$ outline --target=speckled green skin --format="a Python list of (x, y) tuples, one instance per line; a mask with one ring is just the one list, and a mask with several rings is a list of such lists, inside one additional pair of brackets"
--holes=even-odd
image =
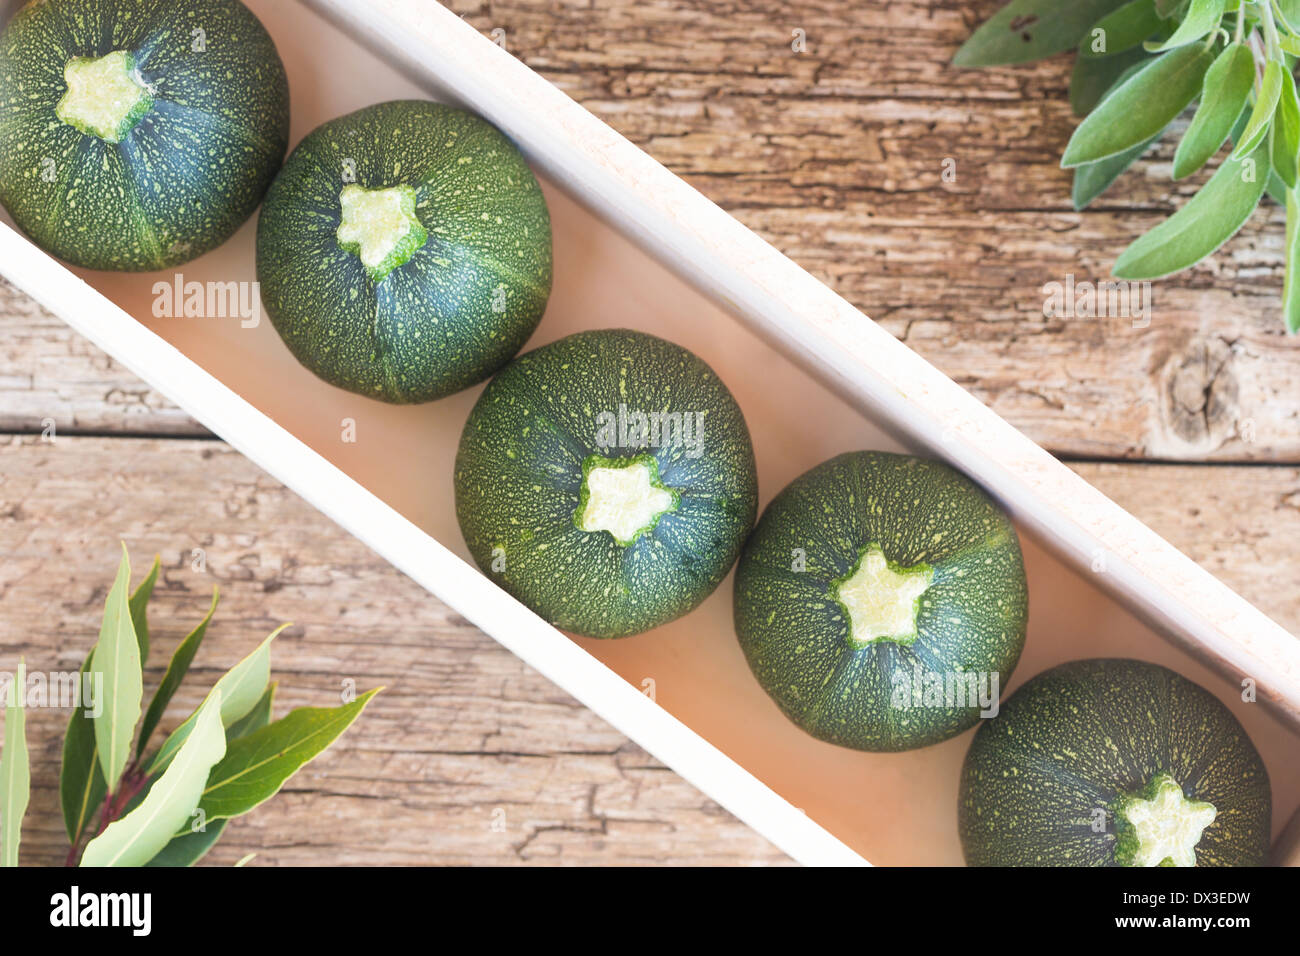
[[(519, 600), (562, 629), (588, 636), (610, 638), (635, 634), (677, 618), (700, 604), (718, 585), (734, 563), (757, 510), (756, 470), (751, 441), (742, 413), (724, 384), (703, 361), (678, 345), (627, 329), (577, 333), (521, 356), (493, 379), (475, 406), (463, 431), (455, 466), (456, 511), (469, 550), (483, 571)], [(680, 494), (679, 505), (628, 546), (619, 545), (608, 531), (580, 531), (573, 518), (580, 504), (584, 462), (590, 455), (624, 459), (644, 453), (653, 454), (662, 484)], [(616, 412), (621, 402), (631, 408), (705, 413), (703, 453), (693, 458), (682, 448), (603, 448), (597, 444), (599, 412)], [(505, 569), (493, 568), (495, 547), (504, 558)]]
[[(289, 97), (286, 75), (272, 40), (256, 17), (236, 0), (43, 0), (20, 9), (0, 37), (0, 200), (20, 228), (45, 250), (71, 263), (93, 269), (135, 271), (167, 268), (189, 260), (223, 243), (254, 211), (283, 160), (288, 141)], [(62, 72), (71, 57), (100, 57), (118, 49), (132, 53), (143, 81), (153, 90), (154, 105), (120, 143), (108, 143), (61, 121), (54, 110), (67, 89)], [(202, 30), (206, 50), (195, 52), (195, 30)]]
[[(979, 707), (892, 706), (896, 679), (914, 682), (917, 662), (928, 673), (967, 671), (997, 672), (1004, 687), (1024, 646), (1028, 596), (1016, 531), (999, 508), (963, 475), (938, 462), (890, 453), (858, 452), (840, 455), (808, 471), (785, 488), (767, 508), (742, 552), (735, 583), (735, 626), (742, 649), (756, 677), (789, 718), (818, 739), (866, 751), (900, 751), (937, 743), (970, 727), (979, 720)], [(832, 584), (852, 571), (865, 547), (875, 543), (893, 563), (906, 567), (924, 563), (934, 568), (933, 582), (921, 598), (914, 644), (884, 640), (859, 648), (849, 643), (850, 623), (842, 605), (830, 595)], [(793, 570), (802, 553), (804, 570)]]
[[(498, 130), (472, 113), (425, 101), (394, 101), (368, 107), (319, 126), (297, 146), (268, 192), (258, 228), (257, 269), (264, 305), (281, 337), (301, 363), (330, 384), (392, 403), (425, 403), (486, 379), (518, 352), (540, 321), (551, 289), (552, 257), (549, 214), (538, 182), (513, 144)], [(347, 173), (365, 190), (407, 185), (416, 190), (416, 216), (429, 235), (411, 258), (375, 283), (357, 255), (341, 248), (336, 235), (342, 216), (340, 197)]]
[[(1256, 749), (1234, 715), (1207, 690), (1160, 665), (1125, 659), (1093, 659), (1062, 664), (1034, 677), (1006, 701), (999, 716), (981, 726), (965, 759), (959, 801), (959, 828), (967, 864), (989, 866), (1116, 866), (1117, 841), (1124, 836), (1111, 810), (1126, 796), (1143, 792), (1158, 773), (1170, 773), (1189, 799), (1211, 803), (1218, 813), (1195, 847), (1197, 866), (1261, 865), (1266, 861), (1271, 822), (1271, 800), (1268, 774)], [(1106, 812), (1104, 833), (1092, 830), (1099, 809)]]

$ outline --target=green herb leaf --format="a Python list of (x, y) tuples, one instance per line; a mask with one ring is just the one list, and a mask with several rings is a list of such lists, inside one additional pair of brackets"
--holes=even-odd
[(1085, 34), (1079, 48), (1081, 57), (1094, 58), (1107, 58), (1139, 46), (1162, 27), (1163, 20), (1156, 11), (1154, 0), (1133, 0), (1095, 23)]
[(250, 711), (243, 717), (231, 724), (227, 729), (227, 742), (236, 740), (264, 727), (270, 723), (276, 690), (278, 685), (273, 681), (266, 689), (262, 696)]
[(109, 791), (115, 788), (128, 760), (135, 726), (139, 719), (143, 692), (140, 653), (128, 604), (129, 558), (124, 543), (118, 572), (107, 598), (99, 639), (94, 650), (94, 666), (103, 676), (101, 713), (93, 719), (98, 756)]
[(1158, 15), (1165, 19), (1167, 19), (1174, 15), (1187, 0), (1156, 0), (1156, 8)]
[(953, 60), (954, 65), (969, 67), (1014, 64), (1040, 59), (1076, 47), (1090, 26), (1123, 4), (1125, 0), (1071, 0), (1067, 4), (1056, 0), (1013, 0), (979, 28), (956, 53)]
[(142, 667), (147, 660), (149, 652), (149, 631), (147, 619), (147, 606), (152, 594), (160, 569), (160, 558), (156, 554), (149, 573), (132, 594), (129, 603), (130, 612), (137, 639)]
[(14, 867), (18, 865), (22, 823), (30, 799), (30, 765), (25, 733), (25, 714), (24, 705), (26, 674), (24, 661), (20, 658), (16, 674), (10, 687), (5, 709), (4, 732), (4, 748), (0, 755), (0, 867)]
[(1107, 95), (1076, 129), (1067, 146), (1060, 165), (1067, 168), (1097, 161), (1129, 150), (1155, 136), (1169, 124), (1200, 92), (1204, 75), (1213, 58), (1198, 44), (1166, 53), (1144, 66), (1114, 92)]
[(138, 756), (143, 755), (150, 737), (158, 724), (174, 694), (181, 684), (202, 642), (208, 625), (212, 618), (218, 603), (218, 590), (214, 587), (210, 609), (202, 620), (176, 649), (160, 684), (151, 701), (140, 730), (136, 751)]
[(1285, 185), (1277, 176), (1275, 172), (1271, 171), (1270, 172), (1266, 189), (1267, 195), (1285, 209), (1287, 205), (1287, 195), (1289, 191)]
[(107, 786), (97, 755), (94, 720), (86, 710), (96, 704), (103, 706), (102, 685), (97, 692), (97, 700), (93, 701), (84, 695), (88, 677), (92, 672), (93, 650), (82, 665), (79, 679), (82, 696), (80, 704), (71, 715), (63, 742), (60, 782), (60, 794), (62, 810), (69, 841), (75, 846), (89, 824), (92, 816), (106, 796)]
[(1232, 154), (1232, 159), (1237, 160), (1251, 152), (1264, 140), (1272, 121), (1284, 84), (1283, 75), (1287, 70), (1281, 62), (1270, 60), (1266, 65), (1259, 94), (1256, 99), (1248, 124)]
[(1202, 38), (1218, 27), (1225, 11), (1225, 0), (1191, 0), (1188, 12), (1171, 37), (1162, 43), (1149, 47), (1153, 52), (1168, 50), (1189, 44)]
[(1297, 196), (1297, 190), (1293, 188), (1286, 193), (1286, 209), (1287, 213), (1285, 246), (1286, 258), (1283, 297), (1283, 315), (1288, 332), (1294, 334), (1300, 331), (1300, 200)]
[(1276, 0), (1273, 7), (1280, 16), (1285, 26), (1293, 33), (1300, 28), (1300, 0)]
[(1125, 279), (1156, 279), (1191, 266), (1216, 250), (1244, 224), (1262, 196), (1269, 173), (1267, 143), (1261, 143), (1250, 155), (1241, 160), (1227, 159), (1194, 197), (1173, 215), (1130, 245), (1119, 258), (1113, 270), (1115, 276)]
[(1297, 99), (1297, 92), (1294, 76), (1285, 68), (1282, 72), (1283, 83), (1270, 133), (1271, 139), (1270, 151), (1272, 168), (1289, 189), (1295, 188), (1297, 178), (1297, 158), (1300, 153), (1300, 103)]
[[(225, 819), (209, 822), (205, 820), (205, 826), (201, 830), (182, 833), (171, 840), (165, 848), (146, 865), (150, 867), (184, 867), (194, 865), (206, 855), (219, 839), (229, 821)], [(227, 745), (243, 736), (269, 725), (277, 684), (272, 683), (250, 712), (226, 730)]]
[(159, 854), (191, 817), (197, 807), (212, 768), (221, 760), (226, 751), (225, 736), (221, 721), (221, 689), (215, 688), (197, 712), (192, 730), (163, 775), (153, 783), (147, 796), (134, 810), (110, 824), (103, 832), (88, 843), (82, 859), (82, 866), (142, 866)]
[[(214, 687), (222, 692), (222, 724), (228, 726), (243, 717), (257, 705), (268, 683), (270, 670), (270, 646), (275, 637), (289, 625), (285, 624), (275, 630), (250, 654), (224, 675)], [(151, 763), (148, 771), (151, 776), (163, 769), (176, 753), (190, 732), (197, 717), (197, 712), (188, 718), (168, 737)]]
[(205, 824), (203, 829), (174, 836), (166, 846), (152, 859), (144, 865), (150, 867), (187, 867), (195, 865), (211, 850), (223, 833), (228, 822), (227, 818)]
[(292, 775), (322, 752), (348, 728), (379, 689), (375, 689), (338, 708), (300, 708), (266, 727), (230, 744), (226, 757), (213, 770), (199, 805), (209, 821), (238, 816), (248, 812), (275, 794)]
[(1192, 121), (1179, 145), (1174, 158), (1173, 175), (1175, 179), (1182, 179), (1200, 169), (1220, 148), (1231, 132), (1234, 123), (1243, 112), (1253, 85), (1255, 74), (1254, 58), (1249, 47), (1240, 42), (1226, 47), (1206, 72), (1200, 102)]
[(1097, 162), (1075, 167), (1072, 188), (1072, 203), (1076, 211), (1083, 209), (1099, 196), (1159, 138), (1159, 133), (1156, 137), (1127, 151)]
[(1136, 48), (1120, 54), (1102, 59), (1076, 57), (1070, 84), (1070, 101), (1072, 110), (1076, 116), (1082, 117), (1091, 112), (1104, 97), (1118, 88), (1144, 64), (1155, 58), (1140, 48)]

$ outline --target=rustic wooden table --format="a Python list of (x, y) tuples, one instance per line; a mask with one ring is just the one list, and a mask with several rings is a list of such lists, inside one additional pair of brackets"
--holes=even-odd
[[(1149, 328), (1121, 319), (1045, 318), (1043, 286), (1052, 281), (1102, 279), (1123, 246), (1191, 193), (1201, 181), (1169, 183), (1170, 148), (1160, 147), (1085, 215), (1072, 212), (1058, 156), (1073, 124), (1065, 98), (1069, 59), (998, 71), (958, 72), (946, 65), (954, 49), (1000, 0), (782, 3), (775, 0), (452, 4), (485, 33), (500, 28), (511, 51), (763, 235), (1292, 631), (1300, 626), (1300, 340), (1284, 336), (1276, 310), (1282, 269), (1282, 214), (1267, 206), (1211, 262), (1155, 287)], [(0, 663), (25, 655), (34, 670), (74, 669), (94, 640), (120, 537), (140, 563), (157, 551), (165, 569), (154, 603), (155, 654), (147, 685), (220, 585), (223, 600), (194, 672), (167, 715), (168, 727), (197, 704), (202, 690), (280, 621), (293, 621), (274, 654), (280, 709), (335, 701), (341, 679), (388, 687), (346, 737), (272, 801), (232, 826), (208, 860), (226, 865), (255, 850), (255, 864), (548, 863), (780, 863), (773, 847), (396, 571), (25, 297), (0, 283)], [(56, 788), (64, 711), (33, 711), (29, 719), (34, 788), (22, 852), (27, 863), (61, 862), (65, 846)], [(194, 571), (193, 548), (204, 551), (205, 571)]]

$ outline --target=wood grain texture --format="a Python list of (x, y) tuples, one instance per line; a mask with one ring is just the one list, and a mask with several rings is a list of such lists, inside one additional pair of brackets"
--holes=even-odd
[[(273, 677), (279, 681), (276, 716), (298, 706), (334, 706), (344, 688), (386, 687), (342, 739), (269, 802), (231, 826), (209, 859), (227, 865), (254, 851), (261, 865), (597, 863), (768, 864), (786, 861), (770, 844), (428, 594), (225, 444), (201, 440), (12, 436), (0, 440), (0, 670), (12, 670), (23, 654), (31, 671), (74, 671), (96, 638), (120, 536), (129, 544), (137, 579), (155, 552), (164, 567), (150, 610), (153, 653), (146, 674), (147, 693), (159, 682), (169, 654), (205, 611), (215, 585), (222, 599), (194, 668), (163, 719), (164, 732), (184, 719), (215, 680), (281, 622), (294, 622), (273, 647)], [(67, 847), (57, 796), (60, 748), (68, 710), (30, 711), (33, 796), (24, 832), (24, 863), (61, 863)]]
[[(1218, 461), (1220, 465), (1075, 462), (1077, 471), (1291, 630), (1300, 632), (1300, 594), (1278, 583), (1300, 579), (1300, 343), (1283, 335), (1275, 308), (1282, 267), (1280, 212), (1266, 208), (1211, 262), (1154, 288), (1152, 323), (1044, 317), (1044, 283), (1104, 278), (1123, 245), (1183, 201), (1203, 178), (1175, 185), (1167, 175), (1175, 140), (1164, 142), (1090, 212), (1072, 213), (1058, 155), (1073, 125), (1065, 99), (1069, 59), (981, 73), (948, 68), (952, 51), (999, 2), (796, 3), (596, 0), (572, 2), (450, 3), (485, 34), (500, 28), (511, 51), (794, 258), (1050, 450), (1073, 457)], [(166, 728), (183, 718), (209, 683), (283, 619), (295, 621), (276, 649), (279, 708), (334, 703), (344, 680), (388, 687), (344, 739), (272, 801), (232, 827), (210, 859), (226, 865), (255, 850), (260, 863), (781, 863), (778, 851), (220, 442), (124, 436), (207, 436), (202, 426), (0, 280), (0, 435), (0, 482), (0, 668), (23, 652), (33, 668), (74, 669), (94, 639), (119, 536), (127, 538), (138, 565), (158, 550), (167, 570), (155, 601), (156, 656), (146, 684), (157, 683), (165, 655), (202, 614), (214, 582), (224, 597), (191, 683), (170, 708)], [(23, 861), (57, 862), (64, 840), (54, 787), (65, 712), (32, 712), (34, 790)], [(793, 30), (806, 31), (807, 53), (790, 50)], [(193, 570), (193, 548), (204, 550), (205, 572)], [(53, 420), (56, 442), (39, 439)]]
[[(997, 70), (956, 70), (948, 60), (967, 35), (1000, 5), (998, 0), (903, 0), (866, 6), (841, 0), (788, 4), (767, 0), (630, 0), (455, 2), (449, 6), (531, 66), (799, 262), (1049, 450), (1074, 457), (1300, 462), (1300, 338), (1284, 335), (1278, 315), (1283, 215), (1267, 203), (1214, 259), (1152, 288), (1149, 325), (1136, 329), (1131, 319), (1046, 317), (1046, 283), (1102, 280), (1125, 245), (1185, 201), (1210, 173), (1176, 184), (1168, 176), (1176, 137), (1170, 134), (1089, 211), (1075, 214), (1069, 205), (1069, 176), (1057, 162), (1074, 123), (1066, 99), (1071, 57)], [(49, 341), (45, 319), (29, 315), (4, 348), (22, 359), (19, 374), (0, 381), (0, 427), (28, 430), (37, 415), (76, 430), (194, 434), (199, 426), (145, 400), (98, 356)], [(794, 52), (795, 31), (803, 31), (803, 52)]]
[[(1059, 156), (1074, 124), (1066, 97), (1071, 57), (1006, 69), (963, 72), (948, 63), (969, 32), (1000, 6), (999, 0), (905, 0), (867, 5), (836, 0), (788, 4), (764, 0), (555, 3), (457, 0), (450, 5), (486, 34), (501, 29), (508, 49), (819, 277), (1040, 443), (1059, 454), (1096, 457), (1300, 461), (1300, 339), (1284, 335), (1278, 314), (1283, 216), (1275, 206), (1259, 210), (1243, 232), (1207, 264), (1153, 287), (1150, 326), (1135, 330), (1131, 319), (1047, 318), (1043, 286), (1071, 274), (1081, 281), (1102, 281), (1124, 245), (1175, 209), (1208, 175), (1173, 184), (1168, 171), (1176, 139), (1170, 136), (1087, 213), (1073, 213)], [(794, 52), (795, 31), (803, 31), (806, 52)], [(948, 160), (956, 179), (944, 180)]]

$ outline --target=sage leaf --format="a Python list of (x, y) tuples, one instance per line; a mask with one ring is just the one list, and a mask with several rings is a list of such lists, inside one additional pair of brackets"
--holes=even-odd
[(94, 701), (83, 695), (92, 671), (93, 650), (82, 664), (80, 675), (80, 686), (83, 696), (70, 717), (63, 744), (60, 780), (60, 797), (65, 826), (70, 842), (75, 846), (89, 824), (94, 813), (106, 796), (107, 785), (97, 757), (94, 719), (88, 711), (94, 705), (102, 706), (102, 681)]
[(104, 676), (99, 715), (93, 719), (98, 756), (108, 789), (115, 788), (128, 761), (134, 729), (139, 719), (143, 692), (140, 652), (128, 604), (129, 558), (124, 543), (118, 573), (106, 599), (105, 612), (98, 642), (94, 649), (94, 668)]
[(1269, 173), (1267, 143), (1261, 143), (1251, 154), (1241, 160), (1227, 159), (1191, 200), (1169, 218), (1132, 243), (1121, 255), (1114, 266), (1113, 275), (1130, 280), (1156, 279), (1189, 267), (1215, 251), (1244, 225), (1262, 196)]
[(140, 731), (136, 749), (137, 757), (142, 756), (150, 737), (158, 724), (174, 694), (181, 684), (204, 638), (206, 629), (214, 614), (219, 598), (218, 589), (214, 587), (211, 605), (206, 615), (176, 649), (160, 684), (154, 695), (146, 712)]
[(1285, 185), (1277, 176), (1275, 172), (1270, 171), (1268, 182), (1266, 189), (1267, 195), (1285, 209), (1287, 204), (1287, 195), (1289, 191)]
[(198, 805), (211, 770), (226, 753), (225, 735), (221, 720), (222, 695), (219, 688), (214, 688), (197, 712), (192, 730), (161, 777), (154, 782), (144, 800), (133, 810), (111, 824), (87, 844), (81, 866), (142, 866), (155, 857), (191, 817)]
[(26, 674), (24, 661), (20, 658), (16, 674), (9, 690), (5, 710), (3, 751), (0, 755), (0, 866), (15, 868), (18, 864), (22, 822), (30, 799), (30, 769), (25, 730), (25, 712), (24, 705)]
[(1287, 70), (1280, 61), (1270, 60), (1266, 65), (1260, 89), (1246, 127), (1232, 154), (1232, 159), (1237, 160), (1254, 150), (1263, 140), (1269, 128), (1279, 100), (1283, 86), (1283, 74)]
[(1087, 116), (1105, 96), (1119, 87), (1145, 63), (1155, 58), (1140, 47), (1114, 56), (1101, 59), (1076, 57), (1070, 84), (1070, 102), (1073, 113), (1079, 117)]
[(1114, 92), (1107, 95), (1076, 129), (1067, 146), (1061, 162), (1064, 168), (1095, 162), (1127, 150), (1154, 137), (1172, 121), (1200, 92), (1204, 75), (1213, 58), (1199, 44), (1167, 52), (1140, 69)]
[(1219, 26), (1225, 12), (1226, 0), (1191, 0), (1187, 13), (1172, 36), (1162, 43), (1149, 47), (1154, 52), (1169, 50), (1192, 43), (1204, 37)]
[(1297, 157), (1300, 152), (1300, 109), (1294, 76), (1285, 68), (1282, 72), (1283, 84), (1270, 134), (1272, 138), (1270, 150), (1272, 168), (1289, 190), (1295, 187), (1297, 179)]
[(285, 782), (305, 764), (320, 754), (352, 724), (379, 689), (379, 687), (338, 708), (299, 708), (264, 728), (231, 743), (225, 757), (213, 770), (199, 805), (209, 821), (239, 816), (250, 811), (278, 792)]
[(1241, 43), (1234, 43), (1225, 48), (1206, 72), (1200, 102), (1192, 121), (1179, 144), (1173, 163), (1173, 175), (1176, 180), (1184, 178), (1198, 170), (1218, 151), (1230, 134), (1234, 124), (1245, 108), (1255, 77), (1254, 57), (1249, 47)]
[(1156, 11), (1154, 0), (1133, 0), (1100, 20), (1086, 32), (1080, 44), (1080, 55), (1089, 58), (1107, 58), (1139, 46), (1162, 27), (1163, 20)]
[(1283, 297), (1283, 313), (1286, 327), (1289, 333), (1294, 334), (1300, 331), (1300, 200), (1297, 196), (1297, 190), (1293, 188), (1286, 192), (1286, 235), (1285, 239), (1286, 255)]
[(1300, 0), (1276, 0), (1274, 7), (1286, 27), (1293, 33), (1300, 28)]
[(1126, 0), (1071, 0), (1065, 4), (1058, 0), (1013, 0), (976, 30), (957, 52), (953, 60), (954, 65), (970, 67), (1015, 64), (1039, 59), (1075, 48), (1090, 26), (1123, 4)]
[(150, 570), (145, 578), (132, 594), (129, 601), (130, 612), (137, 639), (142, 667), (147, 660), (149, 652), (149, 632), (147, 620), (147, 606), (152, 594), (160, 568), (160, 558), (156, 555)]
[(1159, 138), (1159, 135), (1127, 151), (1096, 162), (1075, 167), (1072, 188), (1072, 198), (1073, 208), (1077, 211), (1084, 208), (1100, 195)]
[[(285, 624), (275, 630), (251, 653), (227, 672), (214, 687), (222, 692), (222, 724), (227, 727), (244, 716), (256, 706), (268, 684), (270, 671), (270, 646), (275, 637), (289, 625)], [(169, 735), (150, 765), (148, 773), (152, 775), (162, 770), (181, 747), (198, 717), (196, 711)]]

